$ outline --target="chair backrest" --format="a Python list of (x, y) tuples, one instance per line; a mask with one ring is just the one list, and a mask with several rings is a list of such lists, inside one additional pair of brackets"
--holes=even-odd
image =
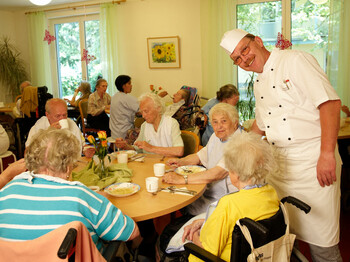
[(197, 153), (199, 149), (199, 142), (200, 144), (199, 138), (196, 134), (190, 131), (182, 130), (181, 131), (181, 136), (183, 140), (184, 144), (184, 153), (183, 157), (184, 157), (191, 154)]
[[(267, 234), (263, 235), (260, 230), (253, 226), (249, 223), (244, 223), (249, 219), (245, 218), (240, 220), (241, 224), (246, 225), (251, 235), (253, 242), (254, 248), (257, 248), (277, 239), (285, 234), (286, 226), (284, 218), (283, 211), (280, 207), (277, 213), (270, 218), (257, 221), (256, 222), (264, 226), (267, 230)], [(249, 245), (239, 227), (240, 226), (235, 225), (232, 235), (231, 261), (247, 261), (247, 256), (251, 253), (251, 249)]]
[(87, 116), (88, 99), (82, 99), (79, 103), (79, 109), (81, 121), (81, 125), (84, 138), (86, 135), (86, 130), (85, 123)]
[[(0, 245), (1, 261), (58, 261), (68, 261), (68, 257), (61, 259), (58, 256), (58, 251), (60, 246), (66, 235), (69, 228), (75, 228), (77, 231), (76, 251), (75, 255), (77, 261), (104, 261), (104, 260), (93, 241), (86, 227), (80, 222), (75, 221), (59, 227), (56, 229), (38, 238), (21, 242), (17, 242), (0, 240)], [(92, 259), (93, 256), (96, 260)]]
[(181, 87), (181, 89), (185, 89), (190, 91), (190, 97), (188, 101), (188, 105), (193, 105), (197, 106), (199, 103), (199, 98), (197, 88), (193, 87), (190, 87), (185, 85)]
[(17, 97), (16, 95), (15, 102), (16, 102), (23, 97), (21, 96), (23, 95), (18, 95)]

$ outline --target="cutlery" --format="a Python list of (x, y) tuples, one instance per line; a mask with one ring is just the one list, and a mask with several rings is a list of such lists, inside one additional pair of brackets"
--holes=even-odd
[(165, 170), (165, 173), (172, 172), (174, 172), (176, 168), (171, 169)]
[(144, 157), (144, 155), (135, 155), (137, 156), (133, 156), (133, 157), (129, 159), (129, 162), (131, 162), (137, 159)]
[(165, 189), (167, 189), (172, 193), (178, 192), (187, 193), (193, 195), (195, 195), (197, 192), (193, 190), (183, 189), (178, 188), (174, 186), (170, 186)]

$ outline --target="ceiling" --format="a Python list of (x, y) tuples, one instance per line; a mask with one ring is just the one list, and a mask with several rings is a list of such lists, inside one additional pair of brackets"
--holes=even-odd
[[(14, 10), (25, 9), (36, 8), (40, 7), (33, 4), (28, 0), (0, 0), (0, 9), (3, 10)], [(68, 4), (76, 2), (86, 2), (88, 1), (78, 0), (52, 0), (50, 4), (46, 5), (47, 6), (53, 6), (63, 4)]]

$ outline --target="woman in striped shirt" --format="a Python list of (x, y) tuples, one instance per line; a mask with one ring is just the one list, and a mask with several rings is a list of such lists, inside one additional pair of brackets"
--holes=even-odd
[(127, 241), (139, 236), (139, 230), (135, 222), (129, 217), (125, 215), (107, 199), (101, 195), (94, 192), (79, 182), (73, 182), (67, 181), (74, 163), (80, 155), (80, 144), (75, 136), (65, 129), (47, 129), (39, 132), (26, 150), (25, 161), (28, 171), (17, 176), (0, 190), (0, 239), (11, 241), (22, 241), (35, 239), (59, 227), (72, 221), (80, 221), (87, 227), (93, 240), (99, 249), (103, 246), (101, 239)]

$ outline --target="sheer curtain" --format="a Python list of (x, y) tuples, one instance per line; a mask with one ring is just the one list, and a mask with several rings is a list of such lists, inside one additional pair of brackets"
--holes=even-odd
[(216, 91), (222, 86), (229, 83), (236, 83), (236, 76), (232, 62), (226, 52), (220, 46), (220, 42), (222, 37), (225, 32), (234, 28), (236, 20), (234, 6), (236, 0), (201, 0), (201, 11), (200, 15), (201, 19), (201, 26), (202, 70), (202, 96), (210, 98), (216, 96)]
[[(328, 67), (327, 73), (331, 81), (342, 101), (342, 104), (350, 106), (350, 76), (349, 78), (350, 67), (349, 63), (350, 57), (350, 50), (348, 44), (350, 40), (350, 1), (344, 0), (331, 0), (331, 17), (329, 35), (329, 50), (327, 69)], [(336, 58), (338, 59), (331, 59)]]
[(50, 67), (49, 51), (48, 42), (44, 41), (45, 33), (45, 29), (47, 29), (47, 22), (46, 17), (44, 12), (36, 12), (34, 13), (27, 14), (28, 36), (29, 40), (30, 66), (30, 71), (31, 81), (33, 85), (37, 86), (41, 86), (45, 85), (49, 87), (49, 92), (52, 92), (51, 72)]
[(108, 81), (108, 94), (112, 95), (117, 92), (114, 84), (116, 76), (118, 76), (118, 72), (120, 72), (120, 65), (118, 57), (118, 43), (117, 24), (118, 10), (118, 6), (110, 3), (106, 4), (100, 4), (100, 37), (101, 45), (100, 43), (101, 51), (101, 60), (103, 77)]

